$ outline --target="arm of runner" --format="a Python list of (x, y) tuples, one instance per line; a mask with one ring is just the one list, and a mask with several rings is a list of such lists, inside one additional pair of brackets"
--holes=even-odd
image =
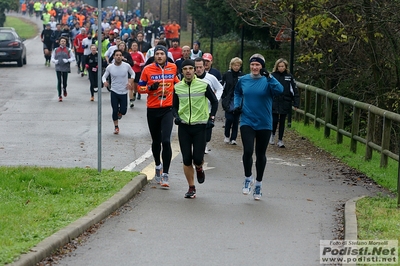
[(103, 73), (102, 80), (104, 87), (108, 87), (109, 83), (108, 85), (107, 79), (110, 73), (109, 72), (109, 67), (107, 67), (104, 74)]
[(69, 52), (69, 57), (68, 61), (71, 62), (75, 61), (75, 56), (71, 48)]

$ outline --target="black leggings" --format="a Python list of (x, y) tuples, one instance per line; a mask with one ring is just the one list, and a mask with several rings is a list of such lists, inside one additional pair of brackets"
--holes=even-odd
[(224, 136), (228, 138), (230, 137), (230, 140), (236, 140), (238, 133), (239, 120), (240, 116), (239, 114), (234, 115), (233, 112), (225, 112), (225, 119), (226, 117), (225, 124), (225, 129)]
[(178, 135), (181, 153), (182, 153), (183, 163), (185, 166), (189, 166), (193, 163), (198, 166), (202, 165), (204, 157), (204, 152), (206, 144), (206, 124), (201, 124), (199, 125), (180, 125), (178, 128)]
[(80, 53), (76, 52), (75, 56), (77, 65), (80, 72), (83, 72), (84, 70), (85, 62), (84, 64), (83, 57), (83, 53)]
[(111, 91), (110, 95), (112, 110), (112, 117), (113, 121), (117, 121), (118, 119), (118, 113), (120, 113), (123, 115), (125, 115), (127, 111), (127, 94), (118, 94), (113, 91)]
[(265, 168), (267, 160), (266, 156), (266, 152), (270, 137), (271, 133), (271, 130), (255, 130), (249, 126), (241, 126), (240, 128), (242, 141), (243, 145), (243, 155), (242, 157), (245, 175), (246, 177), (250, 177), (252, 174), (253, 157), (254, 147), (254, 141), (256, 146), (255, 150), (256, 158), (256, 180), (260, 182), (262, 181)]
[(57, 88), (59, 98), (61, 95), (61, 87), (64, 90), (66, 90), (67, 86), (68, 72), (66, 72), (56, 71), (57, 79)]
[(88, 70), (89, 75), (90, 85), (90, 91), (92, 98), (94, 95), (94, 88), (98, 88), (98, 78), (97, 71), (95, 72), (91, 71), (93, 70), (91, 69)]
[(278, 122), (279, 124), (279, 132), (278, 139), (281, 140), (283, 139), (284, 132), (285, 126), (286, 114), (278, 114), (274, 113), (273, 116), (273, 126), (272, 135), (276, 135), (275, 134), (277, 128)]
[(161, 161), (160, 157), (160, 153), (162, 153), (161, 155), (163, 163), (163, 172), (168, 173), (171, 161), (172, 156), (171, 139), (171, 135), (173, 124), (173, 116), (171, 107), (165, 108), (147, 108), (147, 120), (149, 129), (152, 139), (152, 152), (156, 165), (160, 165)]

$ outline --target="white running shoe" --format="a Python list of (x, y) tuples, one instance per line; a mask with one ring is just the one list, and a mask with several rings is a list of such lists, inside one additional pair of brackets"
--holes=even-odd
[(207, 154), (209, 153), (209, 150), (207, 146), (206, 145), (204, 153)]
[(275, 143), (274, 139), (275, 137), (276, 136), (271, 134), (269, 142), (269, 144), (274, 145)]
[(161, 186), (165, 188), (169, 188), (169, 178), (167, 173), (163, 173), (162, 175), (161, 182)]
[(224, 139), (224, 143), (228, 144), (230, 142), (230, 138), (229, 137), (225, 137)]
[(157, 184), (161, 184), (162, 177), (163, 167), (161, 163), (160, 165), (155, 167), (155, 177), (154, 177)]
[(253, 196), (255, 201), (256, 200), (260, 200), (262, 195), (261, 191), (261, 187), (260, 185), (256, 185), (254, 189)]
[(245, 177), (245, 179), (243, 183), (242, 192), (245, 195), (249, 195), (251, 191), (251, 186), (253, 185), (254, 181), (253, 177)]
[(233, 140), (229, 142), (231, 143), (229, 144), (233, 145), (237, 145), (237, 142), (234, 140)]
[(285, 146), (282, 140), (279, 140), (277, 144), (278, 147), (281, 148), (285, 148)]

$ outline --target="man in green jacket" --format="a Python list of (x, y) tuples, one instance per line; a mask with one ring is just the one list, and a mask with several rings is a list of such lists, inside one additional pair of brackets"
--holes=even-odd
[[(193, 60), (188, 59), (183, 61), (181, 67), (184, 79), (175, 85), (173, 108), (175, 123), (178, 127), (178, 136), (180, 148), (183, 159), (183, 168), (189, 187), (189, 191), (185, 194), (185, 198), (196, 198), (196, 190), (194, 182), (194, 165), (196, 170), (197, 178), (199, 184), (203, 183), (205, 179), (205, 175), (202, 167), (204, 160), (204, 151), (206, 143), (206, 129), (214, 127), (214, 121), (218, 106), (218, 101), (211, 87), (206, 83), (195, 77), (195, 64)], [(211, 104), (211, 113), (208, 112), (208, 99)]]

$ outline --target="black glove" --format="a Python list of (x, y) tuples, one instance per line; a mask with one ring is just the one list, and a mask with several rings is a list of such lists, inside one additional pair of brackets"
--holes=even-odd
[(150, 86), (148, 88), (150, 91), (157, 90), (159, 86), (160, 83), (159, 82), (155, 82)]
[(233, 114), (236, 115), (238, 115), (242, 113), (242, 108), (241, 107), (237, 107), (233, 110)]
[(263, 67), (260, 71), (260, 75), (264, 76), (268, 78), (269, 76), (269, 72), (264, 68)]
[(207, 122), (206, 129), (210, 129), (214, 127), (214, 120), (215, 119), (209, 118)]
[(180, 117), (179, 116), (175, 118), (174, 123), (177, 125), (181, 125), (182, 123), (182, 121)]

